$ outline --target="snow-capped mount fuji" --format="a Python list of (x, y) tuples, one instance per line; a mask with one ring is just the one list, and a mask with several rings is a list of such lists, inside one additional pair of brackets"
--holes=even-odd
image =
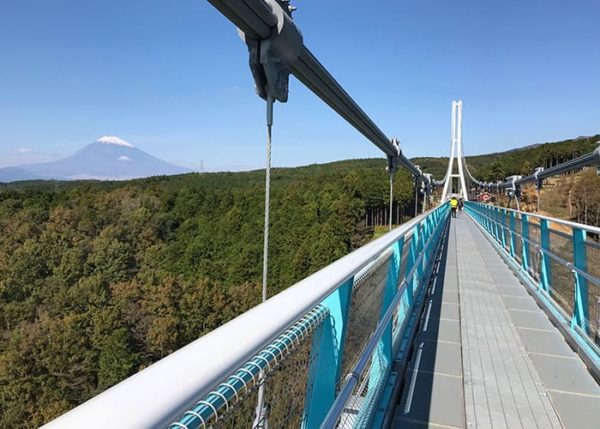
[[(121, 180), (153, 176), (181, 174), (187, 173), (191, 170), (165, 162), (137, 148), (132, 144), (116, 136), (104, 136), (84, 147), (69, 157), (56, 161), (20, 166), (19, 168), (31, 174), (31, 179), (50, 179), (69, 180), (86, 179), (109, 180)], [(2, 176), (2, 169), (0, 169), (0, 179)]]
[(98, 143), (105, 144), (112, 144), (127, 147), (134, 147), (132, 144), (118, 137), (114, 136), (104, 136), (99, 138), (96, 142)]

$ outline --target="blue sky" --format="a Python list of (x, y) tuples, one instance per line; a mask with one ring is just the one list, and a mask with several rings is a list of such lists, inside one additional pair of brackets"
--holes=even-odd
[[(264, 102), (255, 95), (247, 60), (247, 51), (232, 25), (205, 0), (109, 0), (0, 0), (0, 165), (61, 157), (104, 135), (116, 135), (161, 158), (196, 168), (202, 163), (208, 170), (261, 168), (264, 164)], [(398, 137), (407, 155), (446, 155), (449, 149), (451, 99), (463, 99), (463, 134), (466, 154), (477, 154), (600, 132), (600, 2), (549, 0), (444, 1), (438, 0), (368, 1), (296, 0), (295, 19), (309, 48), (389, 137)], [(273, 164), (280, 167), (351, 158), (380, 156), (374, 147), (292, 77), (289, 102), (275, 105)]]

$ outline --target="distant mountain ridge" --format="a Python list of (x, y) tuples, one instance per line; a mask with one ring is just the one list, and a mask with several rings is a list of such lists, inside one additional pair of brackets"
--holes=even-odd
[(40, 177), (20, 167), (7, 167), (3, 168), (0, 168), (0, 183), (5, 183), (19, 181), (40, 179)]
[(60, 160), (43, 163), (4, 168), (0, 168), (0, 182), (43, 179), (68, 180), (92, 179), (99, 180), (123, 180), (153, 176), (183, 174), (191, 172), (189, 169), (168, 163), (145, 152), (135, 147), (130, 143), (116, 136), (103, 136), (70, 156)]

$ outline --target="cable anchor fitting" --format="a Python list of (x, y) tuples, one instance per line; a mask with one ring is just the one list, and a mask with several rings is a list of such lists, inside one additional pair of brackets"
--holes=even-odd
[(257, 94), (265, 100), (271, 99), (286, 103), (288, 98), (289, 78), (292, 66), (303, 51), (303, 40), (301, 32), (291, 19), (291, 12), (296, 9), (289, 4), (289, 0), (263, 0), (271, 9), (275, 23), (272, 29), (270, 37), (259, 40), (254, 40), (247, 37), (242, 31), (238, 30), (240, 36), (248, 46), (250, 68), (255, 84)]

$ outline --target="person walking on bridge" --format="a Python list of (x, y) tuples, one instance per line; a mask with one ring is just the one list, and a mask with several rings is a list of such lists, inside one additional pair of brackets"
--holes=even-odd
[(457, 196), (453, 196), (450, 201), (451, 211), (452, 217), (455, 218), (456, 218), (456, 214), (458, 205), (458, 201), (456, 197)]

